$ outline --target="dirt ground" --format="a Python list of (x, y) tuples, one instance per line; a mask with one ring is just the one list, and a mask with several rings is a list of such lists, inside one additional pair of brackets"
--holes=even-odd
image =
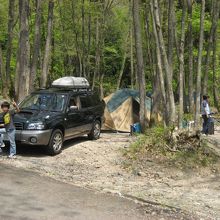
[(190, 213), (194, 216), (199, 216), (192, 218), (182, 217), (182, 219), (220, 219), (220, 175), (218, 172), (205, 169), (200, 172), (194, 171), (183, 171), (178, 169), (162, 166), (149, 159), (145, 159), (148, 166), (145, 170), (129, 172), (123, 168), (124, 158), (122, 154), (122, 149), (127, 148), (134, 139), (127, 134), (120, 134), (104, 133), (98, 141), (88, 141), (86, 137), (81, 138), (66, 142), (63, 152), (59, 155), (52, 157), (45, 155), (43, 149), (31, 147), (23, 147), (18, 149), (19, 156), (14, 160), (8, 160), (6, 157), (0, 158), (0, 162), (18, 167), (36, 171), (43, 175), (49, 176), (62, 181), (71, 183), (78, 186), (97, 190), (104, 193), (113, 193), (136, 200), (142, 201), (147, 204), (158, 205), (165, 208), (172, 207), (183, 210), (183, 212)]

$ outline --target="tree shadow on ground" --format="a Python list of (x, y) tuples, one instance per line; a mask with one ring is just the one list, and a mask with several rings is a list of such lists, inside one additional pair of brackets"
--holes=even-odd
[[(17, 147), (17, 155), (19, 156), (26, 157), (30, 157), (34, 158), (39, 157), (50, 157), (50, 155), (48, 154), (45, 146), (36, 146), (24, 145), (18, 144)], [(83, 137), (79, 137), (65, 141), (63, 147), (62, 151), (64, 151), (69, 148), (81, 143), (88, 141), (88, 138), (85, 136), (81, 136)], [(3, 155), (5, 156), (9, 154), (9, 144), (6, 144), (6, 146), (7, 147), (3, 148)], [(62, 155), (62, 152), (61, 153)]]

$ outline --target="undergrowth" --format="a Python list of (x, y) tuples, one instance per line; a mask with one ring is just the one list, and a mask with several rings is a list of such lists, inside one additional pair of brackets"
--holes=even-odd
[(205, 145), (200, 143), (199, 137), (189, 137), (186, 132), (181, 133), (177, 135), (174, 135), (175, 131), (171, 128), (166, 128), (159, 126), (147, 130), (145, 134), (137, 135), (136, 141), (128, 148), (123, 151), (124, 155), (126, 158), (126, 167), (133, 166), (133, 164), (142, 163), (150, 158), (156, 161), (160, 162), (183, 169), (192, 168), (206, 167), (214, 165), (218, 161), (218, 157), (208, 149)]

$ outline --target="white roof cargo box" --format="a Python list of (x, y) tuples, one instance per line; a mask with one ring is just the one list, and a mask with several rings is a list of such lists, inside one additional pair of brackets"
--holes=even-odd
[(63, 77), (58, 79), (54, 81), (53, 80), (52, 87), (53, 87), (66, 88), (64, 87), (69, 88), (89, 88), (89, 83), (87, 79), (82, 77)]

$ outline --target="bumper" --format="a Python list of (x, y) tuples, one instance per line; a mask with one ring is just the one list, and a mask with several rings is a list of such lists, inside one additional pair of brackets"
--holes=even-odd
[[(53, 130), (39, 130), (41, 131), (33, 130), (17, 130), (16, 133), (16, 138), (15, 136), (16, 142), (23, 144), (32, 145), (43, 145), (45, 146), (49, 144), (50, 139), (52, 131)], [(7, 138), (3, 138), (6, 140), (7, 142)]]

